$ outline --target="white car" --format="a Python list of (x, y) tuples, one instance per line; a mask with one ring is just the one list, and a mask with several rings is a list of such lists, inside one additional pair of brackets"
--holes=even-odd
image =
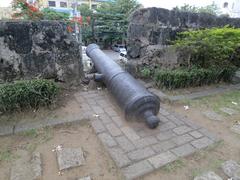
[(117, 52), (124, 51), (125, 50), (126, 52), (125, 46), (124, 45), (116, 44), (112, 46), (112, 49)]

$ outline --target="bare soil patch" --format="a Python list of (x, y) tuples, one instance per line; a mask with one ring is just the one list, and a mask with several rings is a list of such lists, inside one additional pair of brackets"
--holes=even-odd
[[(27, 132), (5, 137), (0, 137), (0, 145), (1, 143), (0, 151), (3, 152), (7, 150), (9, 152), (10, 156), (5, 159), (0, 161), (0, 179), (4, 180), (9, 178), (11, 163), (17, 158), (16, 153), (17, 149), (22, 149), (26, 150), (30, 152), (36, 151), (42, 153), (43, 171), (43, 180), (56, 180), (54, 179), (63, 180), (74, 180), (77, 178), (86, 176), (90, 175), (94, 179), (115, 180), (122, 179), (121, 173), (118, 170), (114, 163), (109, 156), (104, 150), (104, 148), (93, 131), (88, 122), (81, 122), (83, 123), (68, 125), (64, 125), (52, 128), (46, 128), (38, 130), (27, 131)], [(86, 164), (82, 166), (59, 172), (55, 152), (51, 151), (58, 145), (65, 147), (73, 148), (82, 147), (84, 151), (86, 159)]]

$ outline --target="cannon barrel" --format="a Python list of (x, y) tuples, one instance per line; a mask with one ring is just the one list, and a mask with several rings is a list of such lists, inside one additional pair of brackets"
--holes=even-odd
[(159, 122), (159, 118), (156, 116), (159, 111), (160, 105), (160, 101), (158, 97), (150, 92), (136, 80), (127, 72), (122, 69), (117, 63), (110, 58), (102, 51), (100, 49), (96, 44), (91, 44), (86, 48), (87, 55), (92, 59), (95, 68), (100, 75), (97, 76), (101, 77), (103, 82), (104, 82), (108, 89), (116, 99), (119, 105), (123, 110), (125, 114), (125, 118), (128, 120), (144, 120), (150, 128), (154, 128), (158, 126)]

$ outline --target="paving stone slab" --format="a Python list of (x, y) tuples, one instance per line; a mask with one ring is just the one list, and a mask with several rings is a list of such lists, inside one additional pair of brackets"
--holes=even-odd
[(239, 113), (238, 112), (238, 111), (235, 110), (230, 108), (224, 107), (219, 109), (221, 110), (221, 111), (231, 116)]
[(128, 156), (131, 160), (135, 161), (138, 161), (149, 157), (155, 155), (155, 153), (150, 147), (146, 147), (142, 149), (138, 149), (129, 153), (128, 152)]
[(233, 179), (231, 180), (240, 180), (240, 163), (239, 165), (236, 161), (230, 160), (225, 162), (222, 165), (222, 169), (225, 174), (229, 177)]
[(214, 172), (212, 171), (208, 171), (210, 172), (206, 172), (201, 175), (194, 178), (194, 180), (224, 180)]
[(159, 143), (152, 146), (152, 149), (156, 152), (158, 153), (161, 152), (167, 151), (175, 147), (177, 145), (171, 140), (168, 140), (160, 142)]
[(113, 123), (109, 123), (111, 124), (107, 124), (106, 127), (112, 136), (120, 136), (122, 133), (120, 129)]
[(203, 133), (202, 135), (201, 133), (197, 131), (193, 131), (188, 133), (195, 138), (198, 138), (196, 139), (203, 137)]
[(136, 132), (130, 127), (124, 127), (120, 129), (122, 130), (121, 131), (126, 135), (129, 140), (134, 141), (140, 139), (140, 135), (139, 137)]
[(59, 170), (63, 170), (71, 168), (80, 166), (85, 164), (85, 160), (83, 152), (81, 148), (64, 148), (61, 150), (56, 151), (58, 164), (59, 168)]
[(135, 145), (134, 147), (133, 143), (132, 143), (124, 136), (120, 136), (122, 137), (116, 137), (116, 140), (117, 142), (124, 151), (125, 152), (129, 152), (135, 149)]
[(110, 151), (109, 152), (111, 156), (114, 160), (116, 162), (117, 166), (121, 168), (130, 164), (131, 164), (131, 162), (128, 157), (124, 152), (122, 149), (118, 148), (112, 148), (108, 150)]
[(236, 124), (231, 127), (231, 131), (235, 133), (240, 134), (240, 124)]
[(215, 112), (213, 111), (206, 111), (201, 114), (205, 115), (208, 119), (212, 120), (217, 121), (222, 121), (223, 119), (223, 117)]
[(149, 164), (152, 164), (155, 169), (156, 169), (165, 165), (176, 160), (177, 158), (177, 156), (176, 156), (172, 153), (169, 151), (162, 153), (158, 155), (152, 157), (147, 160), (151, 163)]
[(117, 145), (116, 141), (114, 140), (112, 136), (106, 133), (102, 133), (98, 135), (98, 136), (104, 145), (109, 146), (107, 147), (112, 147)]
[[(127, 179), (133, 179), (141, 176), (176, 160), (177, 158), (186, 156), (219, 140), (216, 136), (207, 130), (201, 127), (185, 117), (161, 107), (159, 115), (160, 119), (163, 119), (157, 128), (153, 129), (149, 129), (143, 122), (130, 122), (126, 121), (118, 109), (115, 103), (111, 103), (111, 97), (101, 95), (98, 101), (105, 105), (103, 106), (104, 113), (99, 114), (98, 120), (101, 122), (101, 125), (97, 124), (94, 129), (98, 137), (102, 142), (116, 164)], [(95, 100), (99, 97), (95, 96), (94, 98), (89, 98)], [(91, 106), (97, 106), (93, 102)], [(104, 117), (108, 117), (106, 121)], [(99, 134), (99, 129), (101, 130)]]
[(27, 151), (22, 150), (18, 150), (17, 153), (19, 157), (20, 158), (16, 159), (11, 168), (10, 176), (10, 180), (34, 180), (41, 179), (42, 175), (42, 166), (41, 157), (40, 153), (36, 152), (31, 156)]
[(173, 142), (178, 145), (182, 145), (191, 141), (195, 139), (194, 138), (188, 134), (186, 134), (172, 138)]
[(79, 178), (78, 180), (92, 180), (90, 176), (86, 176), (86, 177)]
[(122, 169), (122, 171), (127, 180), (131, 180), (146, 174), (153, 171), (154, 169), (149, 162), (150, 161), (145, 160), (143, 161), (141, 161), (137, 163), (135, 163), (127, 167)]
[(91, 124), (97, 134), (104, 132), (106, 130), (105, 127), (99, 119), (98, 119), (91, 121)]
[(193, 130), (189, 127), (184, 125), (179, 127), (173, 129), (173, 130), (177, 135), (181, 135), (186, 133), (190, 131), (191, 131)]
[(196, 150), (193, 146), (189, 144), (185, 144), (185, 145), (180, 146), (171, 150), (173, 153), (179, 157), (183, 157), (191, 154), (195, 152)]

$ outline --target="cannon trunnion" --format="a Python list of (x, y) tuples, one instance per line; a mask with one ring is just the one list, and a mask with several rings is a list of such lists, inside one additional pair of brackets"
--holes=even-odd
[(88, 56), (92, 59), (95, 68), (99, 74), (97, 76), (99, 81), (100, 78), (106, 85), (108, 89), (112, 94), (120, 106), (123, 110), (125, 114), (125, 118), (128, 120), (144, 120), (149, 127), (149, 128), (153, 128), (157, 127), (160, 121), (158, 117), (156, 116), (159, 111), (160, 105), (160, 101), (158, 97), (150, 92), (136, 80), (127, 72), (122, 69), (117, 63), (110, 58), (104, 53), (99, 48), (96, 44), (90, 44), (87, 48), (86, 52)]

